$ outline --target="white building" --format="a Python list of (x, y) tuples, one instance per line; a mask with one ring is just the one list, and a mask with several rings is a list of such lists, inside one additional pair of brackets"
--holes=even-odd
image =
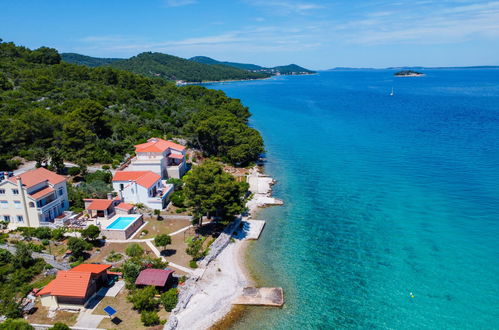
[(171, 184), (167, 184), (163, 179), (162, 181), (160, 175), (151, 171), (117, 171), (113, 177), (113, 187), (115, 191), (117, 191), (120, 199), (127, 203), (136, 204), (142, 204), (152, 209), (164, 209), (167, 205), (169, 195), (174, 192), (174, 186)]
[(151, 171), (161, 176), (162, 179), (173, 178), (181, 178), (185, 173), (187, 169), (186, 162), (186, 147), (176, 143), (158, 138), (151, 138), (145, 143), (134, 146), (136, 155), (131, 161), (126, 170), (129, 171)]
[(13, 229), (20, 227), (37, 227), (50, 225), (54, 224), (54, 219), (62, 214), (69, 206), (66, 182), (66, 178), (44, 168), (38, 168), (14, 177), (7, 178), (0, 182), (0, 220), (8, 222), (8, 228)]

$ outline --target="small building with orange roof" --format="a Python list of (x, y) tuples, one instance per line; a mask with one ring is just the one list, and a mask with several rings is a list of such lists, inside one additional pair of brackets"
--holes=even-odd
[(164, 209), (167, 204), (169, 196), (173, 193), (174, 187), (172, 184), (167, 184), (166, 181), (162, 180), (160, 175), (151, 171), (119, 171), (114, 174), (112, 181), (113, 188), (118, 194), (119, 198), (126, 203), (133, 204), (142, 204), (152, 209)]
[(112, 265), (94, 264), (81, 264), (67, 271), (59, 271), (54, 279), (35, 294), (41, 298), (42, 306), (51, 307), (73, 307), (82, 308), (88, 300), (101, 288), (107, 285), (108, 281), (108, 270)]
[(161, 176), (162, 179), (173, 178), (181, 178), (185, 173), (187, 169), (186, 160), (186, 147), (170, 141), (159, 138), (151, 138), (145, 143), (135, 145), (135, 156), (131, 161), (127, 169), (129, 171), (151, 171)]

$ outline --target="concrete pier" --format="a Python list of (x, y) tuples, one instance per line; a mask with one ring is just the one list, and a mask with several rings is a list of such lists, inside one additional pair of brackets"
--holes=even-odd
[(266, 223), (265, 220), (244, 220), (243, 223), (246, 233), (246, 239), (257, 240), (260, 236)]
[(232, 304), (239, 305), (249, 305), (270, 306), (279, 307), (283, 306), (284, 302), (284, 296), (283, 289), (279, 287), (278, 288), (260, 287), (262, 288), (250, 287), (245, 287), (243, 291), (242, 295), (235, 300)]

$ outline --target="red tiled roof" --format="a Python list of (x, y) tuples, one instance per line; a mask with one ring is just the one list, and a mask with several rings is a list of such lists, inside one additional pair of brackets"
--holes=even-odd
[(54, 296), (85, 297), (90, 282), (91, 276), (91, 272), (78, 271), (74, 271), (72, 269), (67, 271), (59, 271), (57, 274), (56, 279), (51, 282), (55, 282), (51, 288), (50, 294)]
[(151, 138), (145, 143), (137, 145), (135, 145), (135, 151), (138, 152), (163, 152), (167, 150), (169, 148), (181, 151), (185, 149), (185, 146), (169, 141), (158, 138)]
[(150, 188), (154, 184), (161, 178), (160, 175), (150, 171), (119, 171), (114, 174), (113, 181), (136, 181), (140, 185), (146, 188)]
[(184, 155), (172, 153), (169, 155), (168, 156), (169, 158), (182, 159), (184, 158)]
[(50, 193), (54, 192), (54, 189), (51, 187), (46, 187), (30, 195), (32, 198), (37, 199), (38, 199), (47, 195)]
[(95, 274), (100, 273), (112, 267), (110, 266), (112, 265), (96, 264), (81, 264), (71, 269), (70, 271), (87, 272)]
[[(24, 185), (28, 188), (40, 183), (48, 180), (49, 183), (53, 185), (66, 181), (66, 178), (53, 172), (41, 167), (41, 168), (34, 169), (19, 175)], [(16, 183), (17, 181), (16, 176), (9, 178), (10, 181)]]
[(106, 210), (112, 205), (113, 201), (114, 200), (102, 199), (93, 199), (86, 209), (89, 210)]
[(149, 285), (163, 287), (166, 283), (168, 279), (174, 271), (173, 270), (153, 269), (146, 269), (141, 271), (135, 282), (136, 285)]
[(50, 282), (44, 287), (35, 294), (38, 296), (48, 294), (50, 294), (55, 284), (56, 280), (55, 279)]
[(134, 208), (134, 205), (126, 203), (123, 203), (123, 202), (119, 204), (114, 208), (119, 209), (120, 209), (128, 211)]

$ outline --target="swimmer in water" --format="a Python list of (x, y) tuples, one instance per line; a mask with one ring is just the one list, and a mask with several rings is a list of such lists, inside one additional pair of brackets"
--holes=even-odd
[(410, 291), (410, 296), (411, 298), (415, 298), (414, 294), (411, 292)]

